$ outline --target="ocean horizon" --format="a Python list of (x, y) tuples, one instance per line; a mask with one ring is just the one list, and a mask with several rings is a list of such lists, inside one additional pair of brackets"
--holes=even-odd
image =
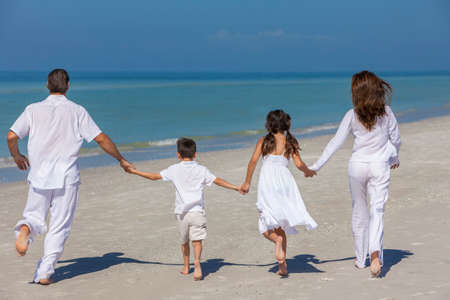
[[(102, 130), (110, 136), (131, 161), (159, 159), (175, 156), (175, 140), (181, 136), (192, 137), (198, 142), (198, 152), (232, 149), (250, 146), (264, 133), (265, 116), (271, 109), (283, 109), (291, 115), (293, 132), (297, 138), (333, 133), (346, 111), (352, 107), (350, 85), (352, 72), (293, 73), (219, 72), (70, 72), (71, 80), (67, 97), (86, 108)], [(450, 114), (450, 71), (432, 72), (378, 72), (380, 76), (391, 84), (394, 90), (391, 106), (401, 123)], [(0, 73), (0, 130), (5, 136), (9, 128), (27, 105), (44, 99), (49, 95), (45, 85), (48, 72), (4, 72)], [(15, 169), (5, 139), (0, 139), (0, 183), (26, 179), (25, 173)], [(114, 160), (106, 156), (94, 143), (83, 145), (79, 162), (82, 168), (95, 167), (114, 164)], [(26, 138), (20, 142), (20, 150), (26, 155)]]

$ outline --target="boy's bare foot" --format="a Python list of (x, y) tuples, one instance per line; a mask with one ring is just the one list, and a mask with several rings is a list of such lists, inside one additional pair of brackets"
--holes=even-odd
[(187, 267), (183, 267), (180, 271), (180, 274), (184, 275), (188, 275), (189, 273), (189, 267), (185, 268)]
[(370, 268), (372, 277), (377, 277), (380, 275), (381, 271), (381, 264), (379, 258), (379, 251), (376, 251), (371, 254), (371, 261)]
[(194, 262), (194, 271), (193, 276), (195, 281), (202, 280), (203, 278), (201, 266), (200, 262)]
[(16, 249), (17, 253), (21, 256), (24, 256), (28, 250), (29, 240), (30, 231), (27, 225), (22, 225), (18, 236), (16, 240)]
[(287, 266), (286, 261), (282, 261), (284, 262), (278, 262), (279, 268), (279, 269), (276, 273), (276, 274), (284, 277), (284, 276), (288, 276)]
[(55, 282), (49, 278), (47, 279), (41, 279), (39, 282), (39, 284), (44, 285), (49, 285)]

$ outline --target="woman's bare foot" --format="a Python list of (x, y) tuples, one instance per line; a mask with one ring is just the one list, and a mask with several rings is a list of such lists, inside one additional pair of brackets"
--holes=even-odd
[(286, 261), (282, 261), (284, 262), (279, 262), (278, 261), (279, 269), (276, 273), (277, 275), (284, 276), (288, 276), (287, 266)]
[(190, 270), (190, 268), (188, 267), (184, 267), (180, 270), (180, 274), (184, 275), (188, 275)]
[(197, 280), (202, 280), (203, 278), (201, 266), (200, 262), (194, 262), (194, 272), (193, 274), (194, 280), (199, 281)]
[(376, 251), (371, 254), (371, 261), (370, 268), (372, 277), (377, 277), (380, 275), (381, 271), (381, 264), (379, 258), (379, 251)]
[(49, 278), (47, 279), (41, 279), (39, 282), (39, 284), (44, 285), (49, 285), (55, 282)]
[(16, 240), (16, 249), (17, 253), (21, 256), (24, 256), (28, 250), (29, 240), (30, 231), (27, 225), (22, 225), (18, 236)]

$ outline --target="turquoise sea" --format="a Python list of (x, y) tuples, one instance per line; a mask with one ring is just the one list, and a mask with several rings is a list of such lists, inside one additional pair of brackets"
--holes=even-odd
[[(194, 137), (198, 142), (199, 152), (243, 147), (251, 144), (264, 133), (264, 123), (267, 112), (280, 107), (291, 115), (293, 132), (300, 138), (307, 136), (334, 132), (337, 124), (344, 114), (351, 106), (350, 82), (352, 73), (223, 73), (91, 72), (71, 72), (71, 87), (66, 97), (86, 107), (100, 128), (112, 138), (132, 161), (170, 157), (174, 155), (176, 138), (182, 136)], [(418, 72), (412, 73), (392, 72), (378, 74), (393, 86), (392, 108), (402, 123), (450, 113), (450, 72)], [(10, 126), (28, 104), (42, 100), (49, 94), (45, 87), (47, 72), (0, 72), (0, 131), (4, 136), (0, 141), (0, 182), (25, 179), (25, 174), (13, 168), (6, 144), (6, 135)], [(113, 160), (104, 155), (91, 143), (82, 150), (81, 167), (91, 167), (112, 164)], [(26, 139), (20, 143), (22, 151), (26, 153)]]

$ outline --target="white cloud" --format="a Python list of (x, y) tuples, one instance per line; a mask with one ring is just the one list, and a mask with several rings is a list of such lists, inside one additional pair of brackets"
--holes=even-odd
[(209, 39), (214, 40), (221, 40), (225, 41), (238, 40), (263, 40), (267, 39), (280, 40), (323, 40), (335, 40), (335, 38), (330, 36), (318, 34), (314, 35), (306, 35), (298, 33), (293, 33), (287, 32), (281, 29), (278, 29), (253, 33), (249, 33), (233, 32), (225, 29), (221, 29), (215, 33), (208, 36)]

